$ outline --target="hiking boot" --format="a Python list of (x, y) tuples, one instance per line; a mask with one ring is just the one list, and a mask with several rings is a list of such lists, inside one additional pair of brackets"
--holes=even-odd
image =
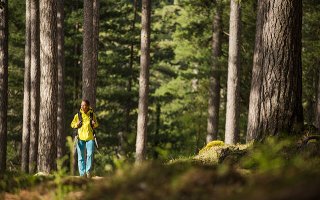
[(91, 178), (91, 174), (88, 172), (86, 175), (87, 178)]

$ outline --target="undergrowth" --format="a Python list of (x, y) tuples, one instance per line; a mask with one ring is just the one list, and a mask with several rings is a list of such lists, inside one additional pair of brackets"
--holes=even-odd
[[(279, 138), (274, 137), (265, 139), (263, 143), (252, 143), (244, 145), (226, 145), (220, 141), (215, 141), (205, 147), (195, 156), (178, 158), (165, 163), (151, 161), (136, 165), (123, 159), (115, 159), (112, 165), (105, 165), (106, 177), (99, 179), (84, 179), (68, 176), (64, 168), (60, 168), (54, 175), (52, 179), (41, 185), (49, 191), (54, 191), (53, 198), (58, 199), (167, 199), (231, 199), (249, 200), (262, 199), (320, 199), (320, 193), (318, 189), (320, 182), (320, 137), (316, 136), (305, 135), (301, 137)], [(15, 188), (27, 188), (45, 180), (41, 177), (37, 177), (10, 171), (0, 182), (0, 188), (8, 192), (16, 192)], [(76, 197), (71, 195), (78, 191), (82, 192)]]
[(116, 174), (90, 187), (86, 193), (85, 199), (247, 199), (320, 199), (320, 193), (318, 187), (320, 180), (320, 170), (318, 166), (320, 165), (320, 141), (312, 139), (305, 142), (301, 142), (301, 138), (291, 137), (290, 139), (278, 138), (267, 138), (264, 142), (244, 145), (227, 145), (217, 141), (202, 149), (197, 156), (188, 158), (188, 157), (173, 160), (165, 164), (154, 162), (149, 162), (139, 166), (131, 165), (126, 166), (117, 170)]

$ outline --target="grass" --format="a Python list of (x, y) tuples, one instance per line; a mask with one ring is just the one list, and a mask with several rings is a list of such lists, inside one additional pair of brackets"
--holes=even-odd
[[(226, 145), (220, 142), (215, 142), (202, 149), (199, 154), (193, 157), (182, 157), (166, 163), (152, 162), (147, 162), (141, 165), (135, 165), (125, 162), (120, 163), (112, 174), (97, 180), (68, 177), (57, 172), (54, 179), (40, 184), (47, 192), (56, 191), (55, 195), (50, 197), (58, 199), (167, 199), (237, 199), (241, 200), (268, 199), (320, 199), (320, 193), (318, 189), (320, 182), (320, 143), (318, 139), (303, 136), (289, 139), (270, 138), (259, 144), (237, 145)], [(22, 181), (17, 181), (12, 188), (29, 187), (37, 181), (28, 181), (22, 184), (23, 180), (32, 179), (28, 175), (23, 179), (24, 175), (16, 174)]]

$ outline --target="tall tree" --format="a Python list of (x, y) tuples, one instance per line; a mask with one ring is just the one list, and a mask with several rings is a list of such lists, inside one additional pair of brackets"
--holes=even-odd
[(65, 72), (64, 74), (65, 61), (65, 57), (64, 50), (65, 52), (64, 43), (64, 1), (62, 0), (58, 0), (57, 3), (57, 45), (58, 50), (57, 54), (58, 76), (58, 96), (57, 123), (57, 158), (62, 158), (65, 154), (66, 139), (65, 126), (65, 107), (64, 84), (64, 80)]
[(320, 67), (318, 67), (318, 80), (317, 89), (317, 93), (316, 98), (317, 96), (316, 103), (316, 126), (318, 129), (319, 132), (320, 130)]
[(95, 1), (88, 0), (84, 0), (84, 12), (83, 35), (83, 66), (82, 73), (83, 71), (82, 78), (82, 93), (83, 99), (89, 99), (91, 107), (95, 108), (96, 100), (96, 82), (98, 59), (98, 49), (99, 27), (99, 0), (93, 0)]
[(100, 7), (100, 3), (99, 0), (93, 0), (93, 20), (92, 27), (93, 25), (92, 46), (93, 49), (92, 54), (92, 70), (91, 74), (92, 78), (92, 96), (93, 96), (92, 103), (93, 108), (95, 108), (96, 102), (96, 84), (97, 70), (99, 61), (98, 60), (99, 40), (99, 18), (100, 14), (99, 11)]
[(30, 137), (29, 158), (29, 173), (36, 173), (37, 158), (38, 154), (38, 148), (39, 126), (39, 113), (40, 91), (40, 51), (39, 28), (39, 0), (31, 0), (30, 11), (30, 23), (33, 25), (30, 27), (31, 41), (30, 45), (31, 49), (30, 55), (31, 53), (30, 72)]
[(23, 121), (22, 142), (22, 149), (21, 156), (22, 154), (21, 163), (21, 170), (24, 172), (29, 172), (29, 155), (30, 133), (30, 76), (31, 54), (31, 30), (30, 32), (31, 24), (31, 15), (31, 0), (26, 0), (26, 14), (25, 25), (26, 23), (25, 32), (25, 57), (24, 78), (24, 88), (23, 109)]
[(256, 33), (256, 38), (254, 54), (254, 61), (252, 73), (247, 133), (247, 141), (256, 140), (260, 140), (269, 135), (278, 135), (285, 132), (289, 133), (296, 128), (300, 127), (303, 121), (302, 106), (302, 88), (301, 45), (302, 5), (302, 0), (286, 0), (280, 1), (272, 0), (268, 1), (258, 0), (258, 7)]
[(225, 144), (234, 144), (237, 142), (239, 135), (239, 84), (240, 56), (239, 52), (240, 42), (240, 20), (241, 18), (240, 1), (236, 0), (231, 0), (230, 5), (230, 17), (229, 40), (229, 48), (228, 69), (227, 92), (226, 116), (225, 133)]
[(140, 65), (139, 90), (139, 94), (138, 115), (137, 126), (136, 149), (136, 162), (139, 163), (146, 159), (146, 155), (147, 133), (148, 111), (148, 104), (149, 82), (149, 76), (150, 54), (150, 29), (151, 7), (151, 0), (142, 0), (142, 11), (141, 26), (142, 24), (141, 31), (141, 50)]
[(217, 139), (218, 130), (220, 99), (220, 74), (219, 59), (222, 53), (221, 49), (222, 25), (222, 2), (220, 0), (216, 1), (215, 13), (213, 21), (213, 27), (212, 25), (213, 30), (212, 37), (212, 66), (210, 76), (209, 94), (208, 109), (207, 132), (206, 142), (208, 143), (213, 140)]
[(1, 2), (0, 13), (0, 175), (6, 170), (6, 158), (7, 138), (7, 114), (8, 92), (8, 6), (7, 2)]
[(39, 138), (38, 171), (48, 173), (54, 169), (55, 169), (56, 153), (56, 143), (57, 125), (56, 127), (57, 119), (57, 60), (56, 29), (57, 26), (56, 21), (57, 13), (56, 8), (56, 0), (44, 0), (40, 2), (40, 53), (41, 67), (40, 92), (41, 99), (40, 99)]
[(92, 88), (93, 90), (92, 79), (92, 65), (93, 57), (92, 59), (93, 46), (92, 42), (93, 34), (93, 1), (89, 0), (84, 0), (84, 5), (83, 9), (84, 13), (83, 26), (83, 59), (82, 80), (82, 93), (83, 99), (88, 99), (90, 102), (92, 106), (93, 104), (93, 93)]

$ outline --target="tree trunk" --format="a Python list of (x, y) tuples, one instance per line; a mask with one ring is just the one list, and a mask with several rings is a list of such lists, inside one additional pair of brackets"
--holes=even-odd
[(142, 27), (141, 32), (141, 52), (140, 63), (141, 65), (139, 83), (139, 97), (138, 114), (137, 127), (136, 150), (136, 163), (140, 163), (145, 160), (146, 156), (147, 133), (148, 109), (148, 104), (149, 82), (149, 75), (150, 53), (150, 28), (151, 8), (151, 4), (150, 0), (142, 0), (142, 16), (141, 23)]
[(247, 142), (253, 140), (254, 132), (260, 128), (261, 123), (259, 123), (260, 119), (260, 109), (261, 99), (260, 95), (262, 84), (262, 48), (260, 48), (262, 45), (262, 40), (263, 26), (264, 22), (263, 15), (264, 11), (263, 4), (259, 2), (257, 6), (256, 32), (255, 37), (255, 45), (253, 63), (252, 75), (251, 86), (249, 101), (248, 121), (247, 128), (247, 134), (246, 138)]
[[(74, 50), (73, 52), (75, 56), (74, 63), (73, 68), (74, 66), (74, 70), (81, 72), (79, 73), (74, 73), (73, 76), (73, 99), (77, 99), (81, 98), (81, 90), (79, 89), (81, 85), (81, 79), (82, 75), (81, 68), (81, 50), (82, 52), (81, 46), (77, 43), (75, 43), (74, 46)], [(80, 25), (77, 23), (74, 28), (75, 28), (75, 32), (80, 32)], [(78, 106), (78, 102), (74, 101), (74, 106)]]
[(24, 80), (24, 89), (23, 110), (23, 120), (22, 141), (21, 162), (21, 170), (24, 172), (28, 173), (29, 171), (29, 155), (30, 133), (30, 76), (31, 54), (31, 33), (30, 29), (31, 25), (30, 23), (31, 5), (31, 0), (26, 0), (26, 26), (25, 35), (26, 33), (25, 40), (25, 59)]
[(56, 150), (57, 148), (56, 143), (57, 125), (56, 127), (57, 119), (57, 56), (56, 33), (57, 26), (56, 21), (57, 14), (56, 7), (56, 1), (52, 0), (44, 0), (40, 2), (40, 49), (41, 71), (40, 92), (41, 90), (40, 111), (39, 153), (38, 160), (38, 171), (41, 172), (49, 173), (56, 168)]
[(214, 16), (213, 23), (212, 46), (212, 70), (210, 76), (209, 94), (208, 109), (207, 132), (206, 142), (208, 143), (213, 140), (217, 139), (219, 120), (220, 93), (220, 68), (219, 59), (221, 56), (221, 48), (222, 26), (222, 21), (221, 17), (222, 13), (222, 2), (217, 0), (216, 7), (216, 12)]
[(64, 79), (64, 69), (65, 65), (64, 46), (64, 4), (63, 0), (58, 0), (57, 3), (57, 45), (58, 51), (57, 58), (58, 64), (57, 62), (58, 68), (58, 99), (57, 120), (57, 158), (60, 159), (65, 155), (66, 148), (66, 144), (65, 121), (65, 112)]
[(39, 118), (40, 86), (40, 56), (39, 52), (40, 48), (39, 32), (39, 1), (35, 0), (31, 0), (31, 9), (30, 7), (31, 14), (30, 18), (31, 22), (30, 32), (31, 32), (31, 54), (30, 77), (30, 136), (29, 159), (29, 173), (35, 173), (37, 168), (38, 145), (39, 129)]
[(254, 55), (254, 61), (250, 97), (247, 136), (247, 141), (256, 140), (260, 140), (269, 135), (279, 135), (285, 133), (289, 133), (300, 128), (303, 122), (302, 105), (302, 82), (301, 51), (301, 36), (302, 4), (301, 0), (285, 0), (281, 1), (271, 0), (267, 2), (259, 0), (258, 5), (258, 9), (256, 35), (256, 41)]
[(93, 47), (92, 56), (92, 80), (92, 95), (93, 97), (91, 106), (95, 109), (96, 105), (96, 86), (97, 72), (98, 66), (99, 60), (98, 62), (99, 38), (99, 9), (100, 7), (99, 0), (93, 0), (93, 32), (92, 43)]
[[(81, 98), (81, 91), (79, 91), (79, 87), (81, 84), (81, 73), (74, 73), (74, 77), (73, 78), (74, 82), (73, 93), (73, 99), (77, 99)], [(75, 43), (74, 46), (74, 54), (76, 57), (76, 59), (74, 61), (74, 66), (73, 64), (74, 70), (78, 70), (81, 69), (81, 58), (80, 60), (81, 52), (82, 50), (80, 45), (77, 43)], [(74, 148), (71, 157), (72, 155), (71, 164), (71, 174), (75, 176), (78, 170), (77, 156), (77, 152), (75, 148)], [(75, 27), (75, 32), (80, 32), (80, 27), (79, 23), (76, 23), (74, 29)], [(78, 9), (78, 5), (77, 4), (75, 10)], [(79, 105), (75, 105), (73, 106), (77, 106)], [(77, 101), (74, 102), (77, 103)]]
[(93, 26), (93, 1), (91, 0), (84, 0), (84, 7), (83, 12), (84, 10), (83, 27), (83, 59), (82, 64), (83, 62), (82, 73), (82, 98), (90, 101), (90, 105), (94, 108), (95, 101), (95, 97), (94, 95), (95, 91), (94, 84), (94, 80), (93, 57), (92, 58), (94, 49), (93, 42), (93, 31), (94, 33)]
[(0, 174), (3, 174), (6, 169), (6, 158), (7, 138), (7, 114), (8, 92), (8, 6), (6, 1), (1, 9), (0, 7)]
[(228, 73), (227, 88), (227, 98), (226, 113), (225, 136), (225, 144), (234, 144), (238, 141), (239, 133), (239, 87), (240, 55), (239, 51), (240, 43), (240, 26), (241, 12), (240, 3), (236, 0), (231, 0), (230, 6), (231, 8), (230, 12), (229, 45)]
[(317, 96), (316, 103), (316, 126), (318, 129), (318, 133), (320, 130), (320, 66), (319, 66), (317, 71), (318, 73), (318, 80), (317, 89), (317, 93), (316, 98)]

